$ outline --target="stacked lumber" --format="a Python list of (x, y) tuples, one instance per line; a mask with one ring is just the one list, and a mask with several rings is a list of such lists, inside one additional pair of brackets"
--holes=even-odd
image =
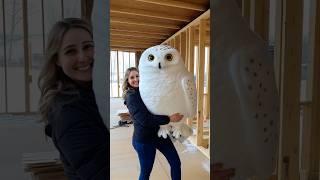
[(56, 151), (52, 151), (54, 152), (47, 152), (27, 153), (23, 154), (23, 157), (22, 162), (24, 166), (24, 171), (30, 173), (32, 177), (33, 180), (67, 180), (67, 178), (64, 174), (63, 164), (62, 163), (59, 157), (59, 153)]

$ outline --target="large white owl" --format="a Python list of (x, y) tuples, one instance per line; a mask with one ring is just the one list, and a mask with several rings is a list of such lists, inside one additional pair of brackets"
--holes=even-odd
[(154, 114), (163, 115), (171, 115), (174, 113), (179, 113), (184, 115), (184, 119), (179, 122), (173, 123), (171, 122), (167, 125), (161, 125), (157, 136), (166, 138), (170, 131), (175, 138), (179, 138), (180, 136), (187, 137), (192, 134), (192, 129), (184, 123), (182, 122), (186, 117), (193, 117), (196, 113), (196, 92), (193, 74), (189, 73), (185, 67), (180, 53), (175, 49), (166, 45), (158, 45), (149, 48), (142, 53), (139, 64), (140, 78), (139, 88), (142, 99), (149, 111)]

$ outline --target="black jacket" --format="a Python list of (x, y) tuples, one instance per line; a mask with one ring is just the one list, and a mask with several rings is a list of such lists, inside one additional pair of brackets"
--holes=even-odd
[(109, 169), (106, 164), (109, 164), (109, 132), (104, 124), (97, 107), (92, 89), (81, 89), (80, 87), (78, 95), (63, 95), (61, 94), (57, 96), (53, 107), (49, 113), (48, 119), (49, 123), (46, 128), (46, 134), (51, 137), (56, 147), (60, 153), (60, 156), (63, 163), (66, 176), (72, 180), (104, 180), (109, 178)]
[(132, 89), (127, 92), (127, 93), (125, 97), (125, 103), (128, 109), (130, 114), (133, 118), (134, 126), (133, 140), (134, 140), (145, 143), (161, 139), (157, 136), (158, 129), (159, 131), (159, 126), (162, 125), (168, 124), (170, 120), (168, 116), (162, 115), (154, 115), (148, 111), (147, 107), (146, 107), (141, 98), (140, 94), (139, 89)]

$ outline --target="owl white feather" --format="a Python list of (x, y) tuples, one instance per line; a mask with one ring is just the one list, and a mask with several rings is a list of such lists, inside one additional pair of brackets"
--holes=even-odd
[(175, 138), (179, 138), (180, 136), (189, 137), (192, 133), (192, 129), (182, 121), (188, 117), (193, 117), (196, 113), (196, 91), (193, 74), (192, 74), (185, 68), (183, 60), (179, 52), (175, 49), (166, 45), (158, 45), (149, 48), (142, 53), (139, 64), (140, 81), (139, 86), (141, 97), (146, 106), (151, 113), (159, 115), (171, 115), (177, 112), (185, 116), (181, 122), (170, 122), (169, 124), (160, 126), (158, 133), (159, 137), (167, 138), (170, 131)]

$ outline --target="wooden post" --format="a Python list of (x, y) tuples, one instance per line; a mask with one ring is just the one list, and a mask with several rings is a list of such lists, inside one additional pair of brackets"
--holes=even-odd
[[(188, 27), (188, 52), (187, 50), (188, 54), (188, 67), (189, 73), (190, 71), (193, 75), (194, 73), (194, 28), (192, 25), (189, 29)], [(187, 122), (187, 123), (190, 127), (192, 124), (193, 118), (189, 118)]]
[(252, 8), (253, 14), (250, 15), (253, 16), (253, 30), (258, 34), (266, 41), (268, 41), (269, 25), (269, 1), (271, 0), (252, 0), (253, 2), (253, 6)]
[(204, 70), (205, 50), (205, 40), (206, 30), (205, 26), (206, 22), (204, 19), (201, 19), (199, 25), (199, 51), (197, 65), (197, 101), (198, 99), (197, 106), (197, 145), (202, 147), (203, 143), (203, 107), (204, 87)]
[(180, 36), (180, 53), (182, 57), (185, 64), (185, 65), (187, 64), (186, 55), (186, 33), (184, 32), (182, 32)]
[(120, 97), (120, 77), (119, 73), (120, 75), (119, 70), (119, 53), (118, 49), (116, 54), (117, 68), (117, 91), (118, 95), (117, 93), (118, 97)]
[(27, 2), (25, 1), (23, 1), (22, 12), (23, 10), (22, 20), (23, 18), (23, 35), (24, 53), (24, 66), (25, 74), (24, 72), (25, 88), (25, 112), (29, 113), (30, 111), (30, 76), (29, 69), (30, 71), (29, 62), (29, 51), (28, 47), (29, 43), (28, 38), (28, 15)]
[(281, 42), (277, 42), (277, 45), (281, 47), (281, 75), (280, 98), (280, 145), (279, 150), (278, 173), (278, 180), (299, 180), (299, 146), (300, 114), (300, 83), (301, 61), (302, 37), (302, 14), (303, 0), (294, 0), (290, 1), (282, 0), (282, 6), (281, 10), (283, 15), (282, 17), (282, 37)]
[(251, 4), (250, 0), (242, 0), (242, 15), (246, 20), (248, 23), (249, 25), (250, 23), (250, 18)]
[(320, 169), (319, 165), (320, 157), (320, 145), (319, 141), (320, 137), (320, 110), (319, 112), (320, 106), (320, 2), (316, 1), (316, 10), (315, 23), (314, 46), (313, 73), (312, 99), (311, 108), (311, 125), (310, 132), (311, 136), (310, 143), (310, 156), (309, 175), (308, 179), (312, 180), (315, 179), (319, 180), (319, 173)]
[(178, 35), (174, 38), (175, 46), (175, 48), (180, 52), (181, 52), (180, 49), (181, 51), (180, 42), (180, 34)]
[(135, 66), (137, 69), (139, 65), (139, 61), (142, 53), (141, 51), (136, 51), (135, 54)]

